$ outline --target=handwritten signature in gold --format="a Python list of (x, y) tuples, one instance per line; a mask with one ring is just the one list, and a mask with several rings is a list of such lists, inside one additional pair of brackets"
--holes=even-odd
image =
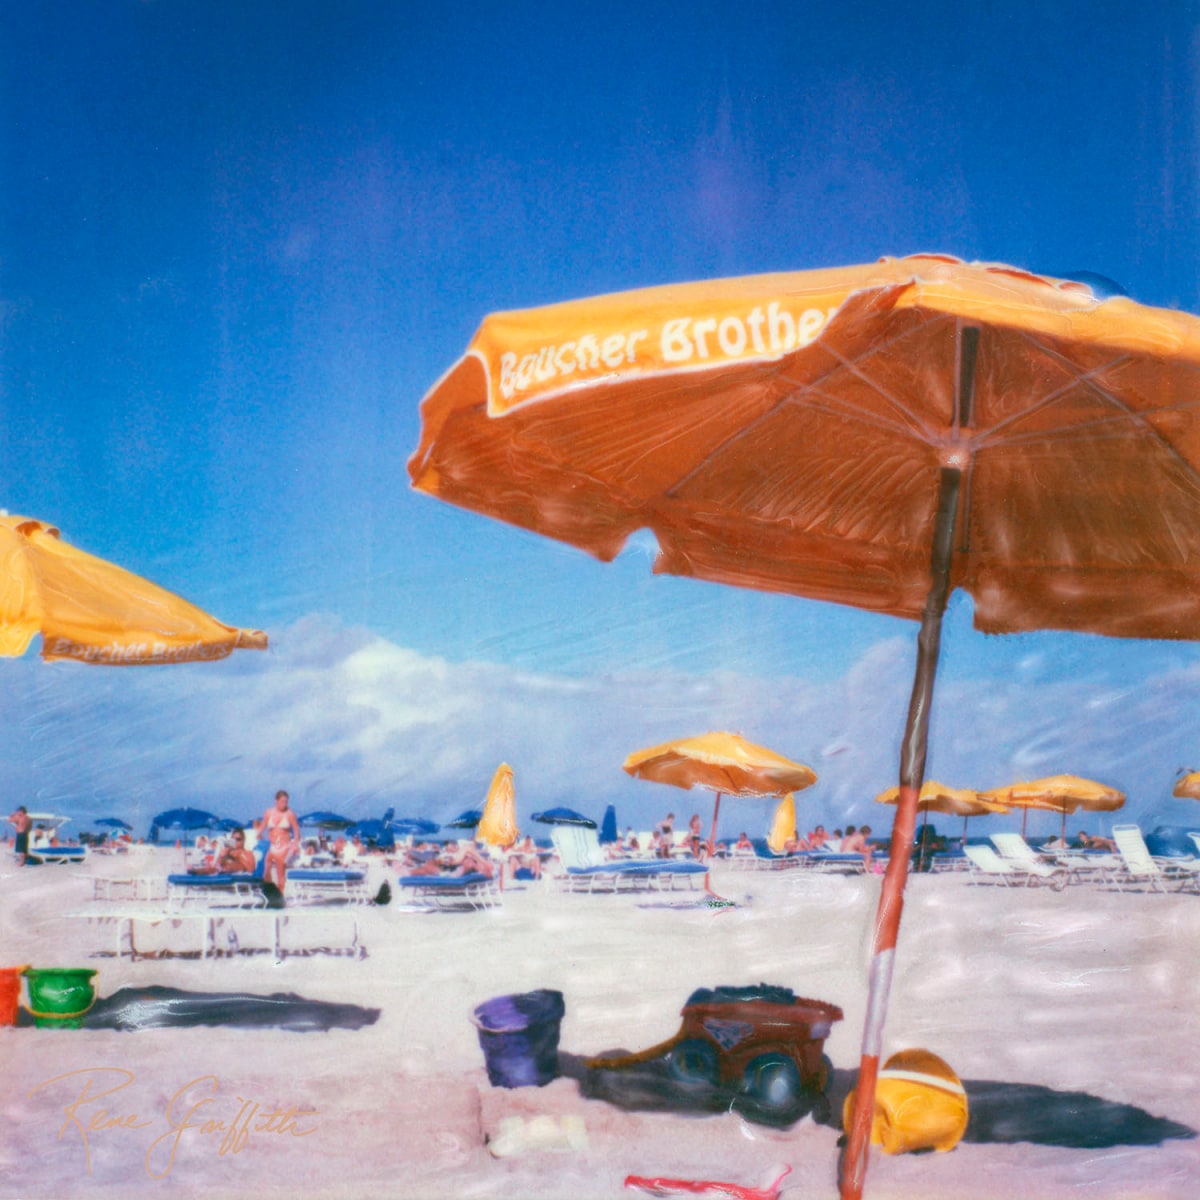
[(237, 1109), (218, 1105), (219, 1080), (213, 1075), (204, 1075), (188, 1081), (171, 1096), (161, 1116), (144, 1118), (137, 1111), (117, 1111), (110, 1098), (136, 1083), (135, 1073), (116, 1067), (79, 1068), (53, 1077), (32, 1088), (27, 1096), (60, 1090), (72, 1097), (60, 1108), (65, 1118), (57, 1134), (60, 1141), (73, 1130), (79, 1135), (83, 1145), (87, 1174), (91, 1173), (92, 1135), (151, 1131), (144, 1158), (145, 1171), (154, 1179), (166, 1178), (174, 1167), (176, 1154), (185, 1139), (214, 1139), (217, 1155), (238, 1154), (258, 1134), (306, 1138), (317, 1131), (316, 1110), (274, 1107), (265, 1109), (257, 1102), (236, 1096)]

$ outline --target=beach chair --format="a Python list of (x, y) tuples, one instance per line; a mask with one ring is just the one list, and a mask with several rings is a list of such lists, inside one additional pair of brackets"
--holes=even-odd
[(697, 883), (707, 884), (708, 868), (706, 864), (692, 860), (660, 859), (638, 860), (608, 860), (600, 844), (596, 830), (574, 825), (560, 825), (553, 828), (551, 837), (564, 874), (559, 877), (568, 891), (597, 892), (604, 891), (673, 890), (677, 884), (692, 887)]
[(250, 908), (267, 907), (268, 899), (263, 877), (268, 844), (264, 842), (257, 850), (257, 866), (253, 873), (227, 873), (206, 875), (182, 874), (167, 875), (167, 909), (184, 909), (192, 905)]
[(801, 867), (806, 863), (806, 853), (778, 854), (771, 850), (766, 838), (751, 838), (752, 850), (731, 851), (729, 862), (731, 866), (739, 869), (762, 870), (777, 870)]
[(492, 875), (476, 872), (460, 875), (421, 875), (399, 876), (397, 881), (401, 891), (398, 899), (401, 905), (426, 910), (481, 910), (499, 906), (502, 900), (498, 871)]
[(991, 840), (1002, 859), (1027, 876), (1026, 883), (1045, 882), (1059, 890), (1070, 881), (1072, 873), (1070, 868), (1058, 862), (1045, 859), (1029, 846), (1021, 834), (1013, 832), (991, 834)]
[(1113, 826), (1112, 834), (1123, 868), (1117, 877), (1118, 885), (1128, 885), (1133, 888), (1147, 886), (1153, 891), (1183, 890), (1200, 886), (1200, 859), (1155, 859), (1149, 852), (1139, 826), (1130, 824)]
[(372, 899), (367, 883), (367, 872), (363, 870), (312, 867), (289, 870), (286, 877), (286, 895), (288, 905), (343, 903), (367, 904)]
[(964, 848), (964, 853), (969, 863), (972, 875), (984, 876), (990, 882), (1010, 886), (1022, 878), (1022, 873), (1011, 863), (1003, 859), (989, 846), (968, 844)]

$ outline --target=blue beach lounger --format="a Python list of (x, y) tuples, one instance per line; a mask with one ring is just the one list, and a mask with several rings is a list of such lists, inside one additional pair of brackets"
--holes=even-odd
[(678, 884), (691, 888), (696, 882), (707, 883), (708, 867), (701, 862), (661, 859), (639, 860), (610, 860), (605, 857), (595, 830), (579, 826), (565, 825), (554, 827), (551, 837), (565, 873), (566, 888), (570, 891), (671, 890)]

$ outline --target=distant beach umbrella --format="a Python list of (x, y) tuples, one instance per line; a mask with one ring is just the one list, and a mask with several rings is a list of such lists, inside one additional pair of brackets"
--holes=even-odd
[(506, 763), (501, 763), (494, 775), (486, 795), (484, 807), (476, 833), (477, 840), (499, 848), (508, 848), (515, 844), (519, 836), (515, 807), (515, 792), (512, 768)]
[[(970, 817), (1010, 811), (1009, 806), (999, 801), (984, 799), (976, 791), (949, 787), (935, 781), (929, 780), (924, 782), (918, 795), (917, 809), (925, 813), (926, 820), (930, 811), (963, 817), (963, 844), (967, 839), (967, 822)], [(897, 806), (899, 800), (899, 788), (894, 786), (887, 789), (876, 796), (876, 802)]]
[(438, 823), (428, 819), (413, 817), (392, 818), (388, 823), (395, 834), (402, 837), (415, 836), (430, 836), (439, 832), (441, 827)]
[(601, 823), (598, 841), (602, 844), (612, 844), (619, 841), (619, 834), (615, 808), (614, 804), (609, 804), (606, 809)]
[(93, 824), (119, 830), (132, 831), (132, 826), (123, 820), (115, 817), (103, 817), (95, 820)]
[(811, 786), (818, 778), (812, 769), (764, 747), (752, 743), (735, 733), (718, 731), (676, 740), (633, 753), (626, 758), (623, 769), (634, 777), (686, 788), (699, 787), (716, 793), (708, 848), (711, 856), (715, 847), (717, 823), (722, 795), (749, 796), (779, 796)]
[(1179, 798), (1189, 798), (1195, 800), (1200, 800), (1200, 771), (1190, 771), (1180, 777), (1175, 783), (1172, 794)]
[(215, 830), (222, 819), (210, 812), (189, 807), (184, 807), (165, 811), (154, 817), (151, 823), (150, 834), (151, 841), (157, 841), (157, 836), (160, 831), (177, 830), (185, 834), (198, 830)]
[(557, 807), (533, 814), (532, 819), (550, 825), (574, 825), (594, 829), (598, 827), (595, 821), (569, 808), (563, 807)]
[(345, 832), (347, 836), (358, 839), (368, 845), (387, 850), (394, 848), (395, 844), (395, 835), (388, 822), (374, 817), (356, 822), (346, 828)]
[(326, 810), (317, 810), (298, 817), (298, 821), (301, 827), (308, 826), (314, 826), (324, 829), (346, 829), (354, 823), (351, 819), (337, 813)]
[(796, 817), (793, 793), (787, 793), (777, 805), (767, 839), (768, 847), (776, 854), (784, 853), (787, 841), (791, 839), (796, 829)]
[(446, 823), (446, 828), (475, 830), (482, 818), (482, 810), (472, 809), (465, 811), (451, 821)]
[(1062, 837), (1065, 842), (1066, 815), (1080, 810), (1091, 811), (1116, 811), (1125, 804), (1125, 794), (1102, 783), (1072, 775), (1057, 775), (1031, 781), (1025, 781), (979, 793), (981, 799), (998, 802), (1009, 807), (1022, 809), (1022, 836), (1024, 836), (1028, 809), (1037, 809), (1061, 813), (1062, 819)]

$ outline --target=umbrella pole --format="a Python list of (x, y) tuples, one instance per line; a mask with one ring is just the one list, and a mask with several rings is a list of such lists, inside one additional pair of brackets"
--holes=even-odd
[(942, 620), (950, 589), (950, 572), (962, 472), (954, 467), (941, 468), (938, 505), (931, 560), (931, 585), (922, 617), (912, 694), (901, 750), (899, 799), (891, 838), (889, 858), (877, 910), (860, 1065), (853, 1113), (840, 1165), (840, 1193), (843, 1200), (860, 1200), (868, 1159), (881, 1047), (911, 848), (915, 830), (918, 799), (924, 777), (930, 710), (939, 652)]
[(717, 791), (714, 806), (713, 817), (709, 841), (708, 842), (708, 856), (711, 863), (715, 852), (715, 845), (718, 815), (722, 796), (722, 793)]

